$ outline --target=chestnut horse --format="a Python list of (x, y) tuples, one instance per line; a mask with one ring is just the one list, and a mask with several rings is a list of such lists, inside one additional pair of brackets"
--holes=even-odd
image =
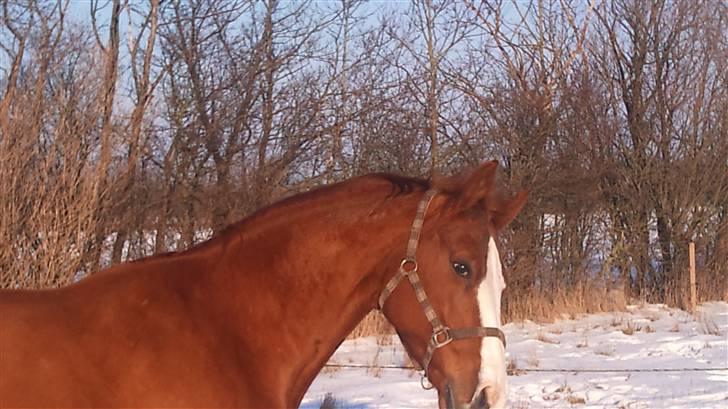
[(504, 286), (496, 234), (516, 216), (526, 199), (523, 193), (508, 200), (494, 192), (496, 162), (489, 162), (470, 172), (435, 182), (379, 174), (360, 177), (289, 198), (259, 211), (207, 241), (184, 252), (166, 254), (118, 265), (61, 289), (38, 291), (0, 291), (0, 407), (124, 407), (165, 408), (297, 407), (318, 372), (338, 346), (367, 313), (380, 306), (412, 358), (422, 365), (430, 382), (437, 388), (440, 407), (496, 407), (505, 405), (504, 339), (500, 330), (500, 297)]

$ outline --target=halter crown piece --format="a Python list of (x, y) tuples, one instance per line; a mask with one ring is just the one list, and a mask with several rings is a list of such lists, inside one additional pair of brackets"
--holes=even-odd
[(426, 351), (422, 359), (422, 386), (426, 389), (432, 389), (432, 384), (426, 385), (427, 371), (435, 351), (455, 340), (470, 338), (489, 337), (497, 337), (506, 347), (506, 339), (504, 333), (497, 327), (473, 327), (452, 329), (444, 325), (437, 315), (428, 299), (427, 295), (418, 274), (418, 265), (416, 259), (416, 252), (426, 213), (430, 203), (437, 193), (435, 189), (427, 190), (417, 208), (417, 213), (412, 226), (405, 256), (402, 260), (396, 274), (389, 280), (379, 296), (378, 303), (380, 311), (384, 306), (386, 301), (397, 287), (404, 277), (407, 277), (415, 293), (417, 299), (433, 329)]

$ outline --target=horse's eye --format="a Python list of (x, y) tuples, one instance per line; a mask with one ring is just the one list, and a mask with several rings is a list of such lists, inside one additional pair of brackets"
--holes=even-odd
[(470, 268), (467, 264), (459, 262), (453, 262), (452, 265), (453, 271), (458, 275), (464, 278), (469, 278), (471, 274)]

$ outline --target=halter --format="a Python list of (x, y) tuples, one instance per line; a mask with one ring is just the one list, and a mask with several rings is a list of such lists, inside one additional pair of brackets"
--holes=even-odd
[(444, 325), (435, 312), (427, 296), (418, 274), (418, 265), (416, 259), (416, 252), (427, 209), (437, 191), (431, 188), (424, 195), (418, 206), (417, 213), (412, 226), (405, 257), (401, 261), (398, 271), (388, 282), (380, 294), (378, 303), (381, 311), (387, 299), (397, 287), (404, 277), (407, 277), (414, 290), (417, 299), (425, 315), (432, 327), (433, 331), (422, 359), (422, 386), (426, 389), (431, 389), (432, 385), (425, 385), (429, 365), (436, 350), (447, 345), (454, 340), (484, 337), (497, 337), (506, 347), (506, 339), (504, 333), (497, 327), (473, 327), (452, 329)]

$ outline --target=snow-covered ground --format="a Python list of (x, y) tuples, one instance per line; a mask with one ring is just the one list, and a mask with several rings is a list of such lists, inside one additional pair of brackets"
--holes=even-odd
[[(511, 323), (503, 327), (508, 339), (507, 353), (511, 371), (509, 378), (509, 405), (513, 408), (551, 408), (574, 407), (607, 408), (728, 408), (728, 370), (711, 370), (664, 372), (579, 372), (580, 369), (615, 370), (679, 369), (690, 368), (728, 368), (728, 302), (711, 302), (701, 305), (695, 315), (661, 305), (630, 306), (626, 312), (581, 315), (549, 324), (539, 324), (531, 322)], [(326, 368), (316, 379), (304, 399), (301, 408), (318, 409), (325, 395), (331, 392), (339, 407), (347, 409), (382, 408), (433, 408), (437, 406), (436, 392), (421, 389), (418, 372), (398, 369)], [(345, 341), (329, 362), (340, 364), (407, 365), (405, 355), (397, 339), (386, 340), (386, 345), (379, 345), (373, 337)], [(545, 370), (574, 370), (574, 372), (529, 372), (528, 369)]]

